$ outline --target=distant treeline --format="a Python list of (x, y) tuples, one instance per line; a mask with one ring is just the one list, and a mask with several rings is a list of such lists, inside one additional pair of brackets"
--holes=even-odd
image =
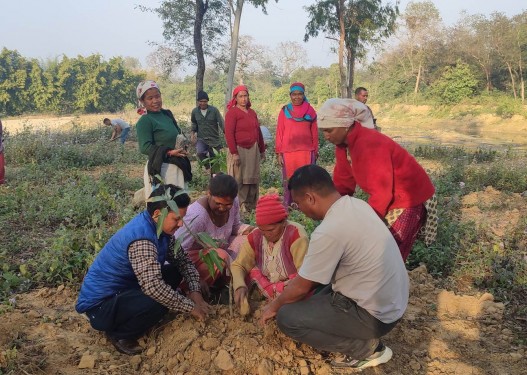
[[(395, 35), (375, 57), (373, 62), (363, 65), (356, 72), (354, 86), (366, 86), (370, 92), (370, 101), (374, 103), (391, 103), (396, 102), (452, 105), (467, 100), (485, 106), (496, 102), (500, 107), (498, 115), (509, 116), (518, 113), (524, 114), (525, 84), (527, 77), (527, 11), (510, 17), (498, 12), (488, 16), (463, 14), (457, 24), (449, 27), (444, 25), (434, 4), (429, 1), (409, 3), (404, 12), (400, 14)], [(100, 55), (71, 58), (66, 57), (44, 62), (23, 57), (16, 51), (11, 51), (4, 48), (0, 55), (0, 114), (12, 115), (33, 112), (72, 113), (112, 112), (121, 110), (126, 104), (133, 105), (136, 84), (147, 75), (160, 81), (165, 106), (170, 107), (181, 104), (186, 107), (195, 105), (195, 75), (177, 76), (164, 73), (162, 67), (151, 62), (153, 71), (143, 71), (137, 59), (117, 57), (104, 61)], [(241, 36), (234, 83), (245, 83), (249, 87), (251, 99), (258, 107), (260, 115), (274, 118), (278, 108), (289, 101), (289, 84), (298, 80), (305, 84), (308, 98), (315, 107), (320, 106), (326, 99), (339, 96), (340, 78), (338, 64), (327, 67), (307, 67), (306, 49), (298, 42), (282, 43), (271, 49), (259, 44), (251, 36)], [(207, 66), (204, 83), (212, 104), (222, 109), (227, 77), (227, 57), (212, 60)], [(159, 50), (152, 54), (159, 60), (164, 56)]]
[(377, 97), (386, 100), (413, 100), (417, 99), (434, 100), (444, 104), (456, 103), (468, 97), (489, 93), (504, 93), (518, 100), (525, 101), (525, 82), (527, 78), (527, 11), (511, 16), (496, 12), (490, 15), (462, 13), (458, 23), (448, 27), (444, 25), (437, 9), (431, 1), (410, 2), (404, 12), (400, 15), (398, 29), (390, 47), (376, 56), (375, 62), (368, 66), (366, 79), (376, 87)]
[(100, 55), (96, 54), (87, 57), (79, 56), (75, 58), (64, 57), (44, 62), (35, 59), (26, 59), (15, 50), (10, 50), (3, 48), (0, 54), (0, 114), (7, 115), (15, 115), (34, 112), (67, 113), (79, 112), (86, 113), (92, 113), (108, 111), (115, 111), (121, 109), (128, 103), (132, 104), (135, 100), (134, 91), (138, 81), (143, 78), (143, 74), (133, 72), (125, 66), (123, 57), (116, 57), (105, 62)]

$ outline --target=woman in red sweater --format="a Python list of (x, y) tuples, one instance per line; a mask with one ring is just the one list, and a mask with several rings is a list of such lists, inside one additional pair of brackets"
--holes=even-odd
[(399, 247), (404, 261), (409, 254), (419, 231), (427, 220), (427, 210), (425, 205), (435, 201), (435, 189), (428, 175), (412, 155), (386, 135), (364, 127), (356, 120), (361, 108), (348, 100), (335, 98), (327, 100), (320, 109), (318, 125), (323, 131), (325, 138), (336, 146), (336, 162), (333, 178), (337, 190), (342, 194), (353, 195), (357, 185), (369, 195), (368, 203), (387, 224)]
[(318, 131), (316, 118), (317, 114), (306, 98), (304, 85), (299, 82), (291, 83), (290, 90), (290, 94), (291, 102), (283, 107), (279, 114), (277, 124), (275, 147), (278, 161), (282, 168), (284, 192), (284, 205), (289, 206), (292, 202), (291, 195), (287, 187), (287, 181), (299, 167), (309, 164), (314, 164), (318, 156)]
[(246, 86), (241, 85), (236, 87), (233, 91), (233, 96), (227, 107), (227, 111), (225, 117), (225, 130), (226, 142), (228, 147), (227, 162), (227, 168), (228, 174), (234, 177), (238, 184), (238, 195), (240, 206), (242, 212), (254, 210), (259, 196), (260, 168), (260, 161), (265, 158), (265, 147), (256, 112), (250, 108), (249, 92)]

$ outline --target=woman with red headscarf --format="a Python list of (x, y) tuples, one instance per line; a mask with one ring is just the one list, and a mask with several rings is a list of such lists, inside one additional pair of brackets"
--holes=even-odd
[(227, 112), (225, 116), (225, 130), (226, 142), (228, 147), (227, 162), (227, 168), (228, 174), (234, 177), (238, 184), (238, 195), (240, 206), (242, 212), (254, 210), (259, 194), (260, 170), (260, 161), (264, 159), (265, 155), (265, 147), (256, 112), (250, 108), (249, 92), (246, 86), (241, 85), (236, 87), (233, 92), (233, 96), (227, 107)]
[(318, 156), (318, 139), (317, 114), (306, 98), (304, 85), (298, 81), (290, 85), (290, 94), (291, 102), (283, 107), (278, 116), (275, 147), (279, 164), (282, 166), (282, 170), (284, 191), (284, 204), (288, 207), (292, 202), (291, 195), (287, 186), (287, 181), (299, 167), (309, 164), (314, 164)]

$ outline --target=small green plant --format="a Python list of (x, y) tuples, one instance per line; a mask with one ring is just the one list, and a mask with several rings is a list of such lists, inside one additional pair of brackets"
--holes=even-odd
[(212, 173), (225, 172), (227, 171), (227, 165), (226, 152), (222, 149), (216, 153), (213, 157), (209, 157), (202, 160), (198, 160), (198, 165), (202, 168), (211, 169)]

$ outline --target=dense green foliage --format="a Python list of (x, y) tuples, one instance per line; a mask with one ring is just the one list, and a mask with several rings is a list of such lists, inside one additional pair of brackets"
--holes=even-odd
[[(510, 17), (496, 12), (489, 16), (463, 13), (456, 24), (449, 27), (444, 25), (434, 4), (430, 0), (420, 2), (411, 2), (401, 16), (395, 40), (376, 59), (364, 72), (365, 85), (369, 85), (377, 101), (393, 101), (418, 102), (436, 100), (441, 103), (452, 103), (482, 92), (504, 92), (516, 99), (525, 101), (525, 83), (527, 76), (525, 66), (527, 62), (527, 11)], [(452, 76), (456, 72), (470, 68), (469, 78), (460, 74), (458, 78), (464, 81), (463, 86), (471, 89), (465, 91), (460, 89), (455, 79), (445, 80), (445, 74)], [(443, 93), (443, 97), (433, 97), (439, 91)], [(454, 94), (445, 94), (452, 90)]]
[(0, 54), (0, 114), (7, 115), (14, 115), (32, 112), (70, 113), (75, 112), (90, 113), (114, 111), (121, 110), (127, 103), (134, 103), (135, 97), (134, 91), (138, 81), (143, 78), (143, 74), (134, 73), (125, 66), (125, 60), (120, 57), (113, 58), (108, 61), (104, 61), (101, 56), (96, 54), (86, 57), (69, 58), (64, 56), (60, 59), (51, 60), (44, 63), (35, 59), (29, 60), (22, 56), (17, 52), (3, 48)]
[(453, 67), (450, 66), (446, 67), (442, 75), (435, 81), (431, 87), (431, 95), (435, 96), (441, 104), (453, 104), (461, 102), (464, 99), (472, 97), (475, 93), (477, 85), (477, 81), (468, 64), (459, 62)]

